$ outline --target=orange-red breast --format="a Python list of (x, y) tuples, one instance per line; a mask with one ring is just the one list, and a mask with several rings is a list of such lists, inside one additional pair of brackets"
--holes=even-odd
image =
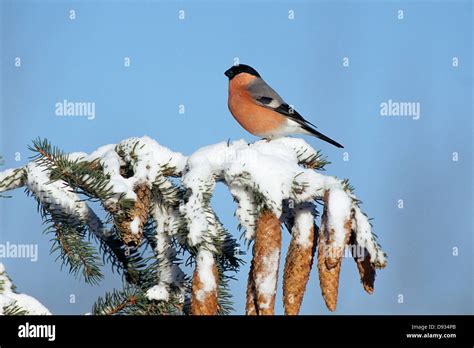
[(324, 135), (316, 130), (316, 126), (303, 118), (297, 111), (293, 109), (262, 79), (257, 71), (248, 65), (241, 64), (232, 67), (224, 73), (229, 79), (229, 87), (228, 106), (231, 113), (241, 126), (249, 132), (255, 135), (268, 139), (295, 134), (305, 134), (315, 136), (335, 146), (342, 148), (343, 146), (335, 141)]

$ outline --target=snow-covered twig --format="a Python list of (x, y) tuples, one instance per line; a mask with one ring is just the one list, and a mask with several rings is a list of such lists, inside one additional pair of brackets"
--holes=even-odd
[[(366, 292), (372, 293), (375, 269), (386, 266), (386, 256), (377, 242), (368, 218), (360, 209), (359, 202), (346, 181), (319, 172), (328, 162), (302, 139), (282, 138), (249, 144), (243, 140), (207, 146), (186, 157), (162, 146), (147, 136), (139, 138), (129, 138), (117, 144), (105, 145), (90, 154), (80, 153), (64, 154), (46, 142), (34, 142), (35, 160), (22, 168), (0, 172), (0, 192), (24, 186), (35, 196), (57, 230), (66, 229), (67, 235), (89, 231), (103, 243), (105, 251), (110, 252), (128, 269), (127, 263), (135, 259), (124, 254), (127, 247), (136, 250), (144, 235), (152, 247), (156, 261), (152, 267), (147, 267), (148, 276), (136, 278), (143, 288), (134, 299), (144, 299), (155, 305), (179, 301), (190, 287), (179, 265), (177, 248), (189, 252), (196, 265), (191, 288), (191, 314), (215, 314), (223, 310), (226, 270), (238, 270), (237, 243), (226, 230), (212, 207), (211, 200), (217, 182), (225, 183), (237, 204), (236, 216), (248, 242), (255, 241), (247, 294), (247, 314), (273, 314), (280, 252), (280, 221), (289, 226), (292, 238), (285, 265), (284, 286), (284, 305), (286, 314), (298, 314), (311, 267), (316, 241), (319, 240), (318, 266), (323, 294), (330, 310), (335, 310), (339, 272), (344, 249), (348, 245), (364, 250), (363, 256), (355, 258)], [(83, 197), (99, 201), (110, 219), (102, 222)], [(96, 311), (110, 307), (110, 301), (120, 306), (130, 292), (107, 296)], [(320, 229), (316, 226), (315, 200), (325, 205)], [(134, 308), (142, 308), (139, 303), (133, 303)]]
[(180, 302), (184, 302), (184, 296), (185, 286), (184, 288), (185, 275), (177, 263), (176, 256), (177, 253), (172, 243), (171, 237), (176, 233), (178, 221), (177, 212), (169, 206), (156, 204), (152, 212), (152, 215), (155, 221), (156, 226), (154, 230), (155, 245), (154, 250), (157, 261), (157, 275), (158, 283), (152, 287), (147, 292), (147, 296), (150, 300), (163, 301), (168, 301), (171, 296), (177, 296)]
[(14, 287), (10, 279), (6, 273), (4, 265), (0, 262), (0, 315), (13, 315), (17, 314), (30, 315), (49, 315), (51, 314), (48, 309), (37, 300), (29, 295), (18, 293), (14, 290)]
[[(144, 227), (149, 219), (149, 213), (169, 198), (171, 185), (165, 176), (178, 176), (185, 166), (186, 157), (161, 146), (154, 140), (146, 136), (141, 138), (129, 138), (117, 144), (104, 145), (89, 155), (81, 152), (65, 154), (45, 141), (37, 140), (32, 148), (37, 154), (35, 160), (24, 167), (0, 173), (0, 190), (14, 189), (23, 185), (35, 196), (45, 213), (49, 215), (48, 221), (55, 230), (59, 246), (63, 249), (62, 255), (70, 260), (72, 267), (82, 263), (85, 272), (95, 267), (90, 258), (75, 251), (69, 243), (75, 243), (79, 240), (77, 234), (83, 233), (84, 227), (102, 242), (102, 250), (112, 256), (113, 265), (121, 267), (129, 280), (134, 282), (138, 280), (137, 275), (130, 274), (135, 262), (140, 262), (134, 250), (127, 250), (129, 244), (139, 244)], [(176, 233), (174, 224), (166, 231), (157, 231), (157, 249), (168, 249), (166, 253), (157, 256), (157, 260), (163, 264), (160, 274), (162, 281), (175, 285), (180, 284), (180, 297), (184, 297), (183, 275), (177, 263), (173, 261), (176, 251), (169, 238)], [(82, 194), (93, 200), (99, 200), (104, 208), (112, 216), (116, 230), (106, 227), (86, 202)], [(178, 208), (172, 208), (175, 214)]]
[(26, 177), (25, 175), (24, 168), (15, 168), (13, 169), (9, 169), (0, 173), (0, 192), (4, 192), (6, 191), (15, 189), (24, 186)]
[[(251, 239), (256, 238), (255, 229), (262, 212), (269, 211), (277, 218), (281, 217), (284, 201), (292, 201), (295, 205), (323, 201), (326, 193), (324, 227), (320, 230), (321, 257), (329, 269), (340, 268), (341, 254), (348, 243), (351, 228), (358, 245), (366, 250), (370, 256), (371, 264), (380, 268), (385, 266), (386, 259), (372, 232), (367, 217), (360, 209), (359, 202), (345, 181), (319, 173), (313, 169), (322, 169), (327, 163), (318, 152), (301, 139), (281, 138), (270, 141), (264, 140), (249, 144), (241, 140), (229, 143), (220, 143), (202, 148), (190, 156), (183, 177), (183, 183), (190, 195), (182, 211), (189, 224), (189, 240), (192, 245), (201, 245), (206, 235), (215, 233), (210, 204), (210, 199), (217, 180), (226, 184), (237, 203), (236, 215), (240, 224), (246, 231), (246, 238)], [(255, 281), (261, 277), (254, 261), (250, 277), (254, 274), (254, 279), (250, 279), (247, 294), (247, 312), (253, 312), (252, 303), (257, 300), (249, 289), (258, 289), (258, 285)], [(297, 225), (295, 230), (300, 232), (294, 244), (304, 246), (306, 241), (306, 252), (312, 253), (312, 243), (308, 237), (313, 229), (306, 226), (300, 230)], [(298, 220), (298, 224), (311, 225), (311, 219), (302, 214)], [(254, 256), (258, 254), (254, 248)]]
[(78, 194), (74, 193), (71, 187), (65, 182), (61, 180), (51, 181), (50, 176), (50, 171), (33, 161), (28, 164), (25, 169), (26, 186), (35, 196), (38, 200), (53, 211), (68, 217), (74, 225), (82, 224), (86, 224), (95, 235), (100, 236), (104, 233), (102, 222), (88, 205), (88, 204), (81, 199)]

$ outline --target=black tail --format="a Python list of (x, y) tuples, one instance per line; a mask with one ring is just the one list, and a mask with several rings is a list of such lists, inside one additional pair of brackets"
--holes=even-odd
[(307, 126), (303, 128), (310, 133), (318, 138), (327, 142), (339, 148), (343, 148), (343, 146), (342, 145), (326, 136), (312, 128), (308, 126)]

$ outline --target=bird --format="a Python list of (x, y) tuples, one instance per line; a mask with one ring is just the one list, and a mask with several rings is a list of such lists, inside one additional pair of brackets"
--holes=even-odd
[(316, 130), (316, 126), (304, 118), (286, 102), (281, 98), (279, 94), (266, 83), (255, 69), (248, 65), (241, 64), (231, 66), (224, 74), (228, 77), (229, 82), (228, 101), (228, 107), (232, 115), (243, 128), (252, 134), (269, 140), (279, 137), (296, 134), (301, 134), (312, 135), (333, 145), (339, 148), (343, 148), (343, 146), (337, 142)]

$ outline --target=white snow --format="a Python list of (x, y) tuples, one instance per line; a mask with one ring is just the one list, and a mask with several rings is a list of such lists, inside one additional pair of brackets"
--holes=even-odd
[[(254, 238), (257, 210), (254, 191), (258, 191), (266, 200), (267, 206), (279, 217), (282, 212), (282, 204), (285, 199), (293, 199), (295, 203), (312, 202), (316, 199), (322, 199), (326, 190), (330, 191), (329, 205), (328, 228), (334, 230), (334, 247), (343, 247), (346, 234), (344, 225), (351, 217), (351, 209), (355, 206), (355, 211), (361, 211), (355, 204), (356, 197), (343, 187), (342, 181), (334, 177), (321, 174), (311, 169), (301, 167), (300, 162), (317, 155), (317, 151), (302, 139), (292, 138), (280, 138), (270, 141), (263, 140), (250, 144), (242, 140), (229, 143), (223, 142), (201, 148), (188, 158), (187, 167), (183, 177), (183, 185), (190, 190), (191, 194), (186, 204), (181, 207), (181, 212), (186, 216), (189, 230), (189, 240), (192, 245), (199, 245), (207, 233), (212, 233), (213, 225), (208, 222), (214, 218), (209, 216), (206, 197), (212, 194), (217, 180), (224, 182), (237, 202), (236, 216), (246, 231), (245, 236), (249, 239)], [(362, 214), (357, 217), (359, 228), (352, 228), (356, 231), (358, 239), (365, 240), (364, 245), (370, 245), (367, 249), (373, 258), (379, 262), (384, 262), (384, 255), (377, 246), (366, 217)], [(301, 211), (301, 217), (296, 221), (303, 232), (297, 240), (303, 245), (308, 245), (309, 227), (313, 220), (310, 213)]]
[(49, 315), (51, 314), (47, 308), (42, 305), (39, 301), (29, 295), (17, 293), (12, 290), (12, 284), (10, 280), (6, 274), (4, 265), (0, 262), (0, 281), (2, 284), (3, 291), (0, 291), (0, 315), (3, 315), (3, 307), (10, 305), (16, 305), (27, 311), (32, 315)]
[(376, 241), (373, 235), (371, 230), (371, 226), (367, 217), (358, 207), (355, 207), (355, 212), (353, 222), (355, 224), (356, 232), (356, 236), (357, 244), (361, 246), (361, 247), (365, 247), (370, 255), (370, 261), (378, 267), (385, 267), (387, 261), (385, 253), (381, 250)]
[(205, 212), (206, 206), (204, 195), (212, 193), (217, 179), (222, 180), (228, 185), (233, 195), (239, 202), (237, 216), (241, 225), (245, 227), (247, 237), (251, 238), (254, 232), (255, 218), (251, 216), (251, 212), (255, 212), (252, 191), (254, 187), (267, 197), (270, 204), (278, 216), (281, 214), (282, 199), (289, 197), (294, 177), (303, 169), (298, 166), (296, 153), (290, 148), (279, 142), (260, 141), (250, 145), (240, 140), (228, 144), (224, 142), (202, 148), (189, 157), (186, 171), (183, 178), (183, 184), (191, 191), (191, 195), (183, 210), (187, 218), (189, 226), (189, 238), (192, 245), (198, 245), (202, 240), (203, 236), (210, 228)]
[[(154, 140), (146, 136), (140, 138), (134, 137), (125, 140), (116, 145), (112, 144), (106, 145), (99, 148), (89, 155), (85, 157), (85, 160), (92, 161), (98, 158), (105, 173), (110, 176), (111, 191), (116, 194), (112, 202), (114, 202), (122, 195), (128, 199), (136, 200), (136, 195), (134, 191), (136, 185), (144, 183), (150, 187), (161, 171), (162, 166), (167, 165), (174, 168), (178, 173), (183, 170), (186, 163), (186, 157), (177, 152), (173, 152), (167, 148), (160, 145)], [(120, 168), (124, 161), (131, 163), (134, 174), (131, 178), (124, 178), (120, 173)], [(124, 158), (120, 157), (118, 152), (121, 152)]]
[(170, 295), (166, 286), (159, 284), (161, 285), (156, 285), (146, 291), (146, 297), (150, 300), (164, 301), (168, 301), (170, 296)]
[(338, 249), (343, 249), (346, 236), (346, 230), (344, 226), (347, 221), (351, 219), (351, 214), (352, 200), (347, 194), (347, 193), (340, 189), (333, 188), (329, 191), (327, 212), (328, 216), (328, 221), (327, 230), (334, 230), (334, 238), (332, 246)]
[[(179, 210), (156, 204), (152, 213), (157, 225), (155, 253), (159, 263), (157, 284), (148, 291), (147, 296), (151, 299), (168, 299), (177, 288), (183, 290), (184, 272), (175, 264), (176, 252), (171, 242), (171, 236), (177, 232), (182, 213), (187, 223), (189, 244), (200, 247), (197, 257), (197, 271), (203, 287), (196, 296), (202, 301), (208, 293), (216, 289), (217, 283), (213, 272), (215, 247), (209, 241), (220, 234), (222, 227), (210, 206), (210, 198), (218, 181), (226, 184), (237, 203), (236, 216), (245, 230), (245, 238), (250, 239), (254, 238), (257, 214), (262, 204), (257, 198), (264, 197), (266, 206), (277, 216), (281, 215), (283, 202), (291, 198), (300, 209), (293, 210), (298, 245), (309, 246), (310, 234), (314, 221), (312, 209), (307, 205), (323, 198), (325, 191), (329, 190), (327, 230), (334, 229), (334, 244), (342, 247), (346, 233), (344, 226), (353, 211), (352, 228), (356, 234), (357, 243), (370, 253), (371, 261), (382, 268), (386, 263), (386, 257), (376, 241), (367, 217), (358, 207), (355, 196), (343, 187), (342, 181), (334, 177), (325, 175), (303, 166), (301, 162), (318, 155), (317, 151), (300, 138), (280, 138), (269, 141), (263, 140), (250, 144), (242, 140), (227, 143), (223, 142), (201, 148), (187, 158), (160, 145), (154, 140), (146, 136), (129, 138), (119, 143), (102, 146), (89, 155), (79, 152), (69, 154), (69, 159), (93, 161), (98, 158), (104, 171), (110, 178), (110, 187), (115, 196), (104, 205), (116, 203), (121, 195), (134, 201), (137, 197), (134, 190), (138, 184), (145, 184), (149, 187), (161, 177), (164, 166), (175, 167), (175, 175), (182, 175), (182, 184), (188, 191), (188, 200), (179, 205)], [(49, 182), (49, 172), (34, 161), (23, 167), (27, 176), (26, 185), (43, 203), (87, 224), (93, 233), (100, 236), (104, 233), (103, 224), (88, 205), (62, 181)], [(256, 282), (259, 292), (271, 297), (275, 293), (278, 268), (279, 251), (275, 250), (264, 259), (266, 272), (257, 277)], [(120, 173), (120, 167), (129, 162), (133, 170), (133, 176), (125, 179)], [(132, 233), (139, 233), (140, 219), (136, 216), (130, 225)], [(12, 169), (0, 173), (0, 182), (16, 172)], [(15, 175), (13, 185), (21, 185), (20, 175)]]
[(69, 215), (75, 215), (76, 205), (77, 195), (66, 189), (67, 185), (64, 181), (59, 181), (50, 182), (49, 173), (45, 168), (41, 166), (36, 162), (31, 162), (26, 166), (27, 178), (27, 187), (43, 202), (51, 206), (51, 208), (57, 209)]
[(213, 269), (215, 262), (212, 252), (202, 249), (198, 253), (196, 260), (197, 270), (200, 281), (203, 287), (196, 292), (196, 299), (201, 302), (204, 301), (207, 294), (215, 291), (217, 287), (217, 280), (214, 275)]
[(153, 139), (147, 136), (144, 136), (140, 138), (130, 138), (117, 145), (119, 149), (124, 150), (126, 161), (132, 164), (135, 179), (137, 183), (150, 183), (154, 182), (161, 169), (161, 166), (168, 165), (172, 167), (175, 167), (177, 172), (181, 172), (184, 168), (187, 158), (180, 153), (173, 152), (167, 148), (160, 145)]
[(201, 165), (196, 163), (193, 167), (189, 162), (188, 165), (191, 169), (183, 176), (183, 185), (189, 189), (191, 194), (186, 203), (180, 206), (181, 213), (185, 215), (188, 222), (188, 227), (189, 231), (188, 238), (192, 246), (201, 243), (203, 236), (210, 228), (207, 218), (206, 209), (206, 205), (207, 203), (204, 197), (207, 193), (213, 191), (215, 184), (212, 168), (209, 164), (203, 161)]
[(279, 262), (280, 251), (277, 247), (268, 255), (263, 257), (262, 260), (264, 266), (262, 272), (258, 274), (255, 279), (255, 283), (257, 294), (264, 296), (265, 302), (259, 306), (264, 309), (269, 308), (271, 302), (271, 298), (276, 294), (277, 281)]
[(8, 177), (15, 177), (15, 173), (21, 168), (13, 168), (0, 172), (0, 182), (4, 180)]
[(295, 234), (297, 244), (305, 248), (312, 247), (313, 245), (311, 242), (311, 237), (314, 225), (314, 220), (315, 218), (313, 212), (314, 207), (309, 205), (303, 206), (296, 206), (294, 214), (294, 226), (292, 230), (292, 234)]
[(175, 262), (176, 255), (177, 253), (172, 244), (170, 235), (176, 230), (176, 212), (157, 204), (154, 208), (152, 212), (153, 217), (156, 223), (155, 235), (156, 243), (155, 252), (158, 263), (158, 287), (154, 293), (155, 299), (168, 296), (169, 297), (172, 292), (172, 285), (180, 294), (184, 295), (184, 282), (185, 274)]
[(69, 186), (65, 182), (61, 180), (50, 182), (49, 175), (49, 171), (46, 170), (36, 162), (30, 162), (25, 168), (27, 175), (26, 185), (35, 195), (40, 201), (47, 205), (52, 209), (56, 210), (68, 215), (73, 219), (86, 223), (91, 231), (99, 237), (103, 232), (103, 225), (101, 221), (87, 203), (80, 199), (79, 195), (73, 192)]
[(225, 181), (230, 184), (244, 174), (249, 174), (250, 179), (267, 200), (270, 207), (278, 217), (281, 213), (283, 199), (289, 198), (294, 178), (303, 169), (297, 165), (296, 155), (293, 151), (278, 144), (272, 144), (272, 142), (261, 141), (254, 144), (234, 147), (235, 155), (236, 160), (232, 162), (224, 163), (223, 169), (225, 174)]
[(305, 141), (305, 140), (301, 138), (285, 137), (281, 137), (283, 138), (278, 138), (271, 141), (274, 143), (279, 143), (283, 145), (292, 149), (295, 153), (300, 154), (304, 158), (310, 157), (313, 156), (317, 156), (318, 152)]
[(84, 159), (91, 161), (98, 159), (103, 169), (104, 173), (110, 175), (110, 184), (111, 192), (116, 195), (111, 199), (111, 203), (116, 203), (119, 198), (123, 195), (124, 198), (129, 199), (136, 200), (136, 195), (134, 191), (134, 187), (136, 182), (135, 177), (127, 178), (122, 177), (120, 173), (120, 167), (124, 162), (115, 150), (116, 144), (103, 145)]
[[(231, 193), (238, 202), (236, 215), (240, 223), (246, 230), (246, 238), (250, 239), (254, 236), (256, 207), (254, 193), (254, 189), (266, 198), (266, 203), (277, 216), (281, 216), (283, 199), (293, 198), (296, 202), (312, 201), (323, 196), (325, 190), (333, 187), (341, 189), (341, 182), (335, 178), (317, 173), (313, 170), (304, 168), (299, 165), (300, 160), (298, 156), (305, 158), (314, 156), (318, 153), (302, 139), (279, 138), (269, 142), (264, 140), (249, 144), (242, 140), (229, 143), (223, 142), (201, 148), (188, 158), (187, 169), (183, 177), (183, 185), (190, 190), (191, 194), (186, 205), (182, 207), (182, 212), (186, 215), (188, 222), (190, 244), (195, 245), (201, 243), (204, 235), (211, 227), (205, 212), (207, 203), (203, 197), (212, 194), (216, 180), (222, 180), (229, 188)], [(301, 187), (306, 187), (303, 192), (295, 193), (293, 189), (296, 182)]]
[(232, 195), (237, 201), (237, 208), (235, 214), (243, 228), (245, 228), (245, 238), (248, 240), (252, 240), (255, 234), (256, 220), (256, 211), (257, 207), (254, 201), (254, 195), (250, 188), (243, 184), (239, 184), (236, 179), (232, 184), (229, 184), (229, 189)]
[(130, 224), (130, 230), (132, 233), (133, 234), (138, 234), (140, 231), (140, 223), (141, 221), (139, 217), (137, 215)]
[[(0, 192), (1, 192), (14, 189), (19, 187), (22, 186), (23, 182), (23, 177), (22, 168), (11, 168), (13, 169), (8, 169), (4, 171), (0, 172)], [(1, 182), (5, 180), (8, 180), (3, 183)]]
[(81, 160), (83, 160), (88, 156), (87, 153), (83, 152), (75, 152), (67, 154), (68, 159), (72, 161)]

